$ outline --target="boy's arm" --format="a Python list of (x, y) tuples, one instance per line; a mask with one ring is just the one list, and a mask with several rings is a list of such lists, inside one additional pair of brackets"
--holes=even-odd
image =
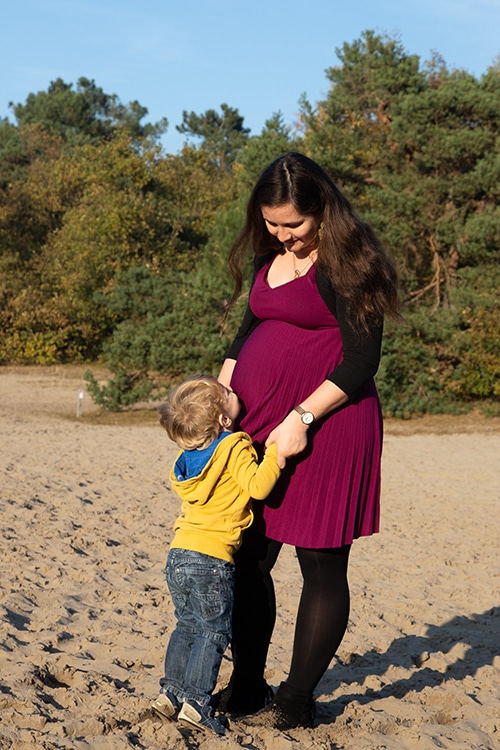
[(277, 448), (275, 444), (271, 445), (267, 450), (261, 463), (257, 462), (254, 450), (250, 443), (241, 443), (232, 453), (229, 468), (235, 480), (243, 490), (249, 493), (251, 497), (257, 500), (264, 500), (269, 494), (279, 478), (281, 471), (278, 465), (277, 456)]

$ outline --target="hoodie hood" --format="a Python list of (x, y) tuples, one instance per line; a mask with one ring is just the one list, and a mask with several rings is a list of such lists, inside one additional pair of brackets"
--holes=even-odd
[(206, 448), (202, 449), (183, 450), (178, 456), (174, 465), (174, 474), (177, 481), (184, 481), (191, 478), (198, 477), (215, 452), (220, 442), (226, 437), (233, 434), (227, 431), (223, 431), (216, 440), (211, 443)]
[(248, 443), (248, 436), (242, 432), (231, 433), (225, 432), (205, 450), (199, 451), (181, 451), (178, 455), (170, 474), (172, 489), (179, 495), (183, 502), (205, 504), (212, 494), (233, 449), (240, 442)]

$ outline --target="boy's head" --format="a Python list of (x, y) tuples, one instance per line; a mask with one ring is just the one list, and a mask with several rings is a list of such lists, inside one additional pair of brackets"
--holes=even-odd
[(159, 408), (160, 422), (172, 440), (183, 450), (202, 449), (206, 447), (218, 437), (223, 429), (230, 429), (241, 408), (236, 394), (224, 386), (212, 375), (197, 374), (189, 378), (170, 392), (165, 403)]

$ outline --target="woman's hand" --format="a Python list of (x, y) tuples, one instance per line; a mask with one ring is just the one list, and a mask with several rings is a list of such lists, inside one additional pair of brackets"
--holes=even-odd
[[(307, 445), (307, 431), (308, 427), (304, 425), (297, 411), (293, 410), (287, 416), (270, 434), (266, 442), (266, 447), (272, 443), (276, 443), (278, 448), (278, 461), (280, 468), (284, 468), (286, 458), (296, 455), (303, 451)], [(316, 421), (340, 407), (348, 401), (348, 396), (340, 388), (327, 379), (311, 394), (299, 404), (304, 409), (311, 412), (314, 416)]]
[(285, 468), (286, 459), (303, 451), (307, 446), (307, 426), (303, 424), (298, 413), (293, 410), (270, 434), (265, 444), (266, 448), (273, 443), (276, 443), (278, 451), (278, 463), (281, 469)]

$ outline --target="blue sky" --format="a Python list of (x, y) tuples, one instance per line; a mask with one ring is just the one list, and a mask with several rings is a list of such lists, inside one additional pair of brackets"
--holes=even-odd
[(170, 126), (163, 142), (167, 151), (174, 153), (182, 146), (183, 138), (174, 127), (182, 122), (182, 110), (201, 113), (209, 109), (219, 110), (222, 103), (238, 109), (252, 135), (257, 135), (273, 112), (281, 111), (285, 122), (292, 127), (297, 118), (298, 102), (303, 92), (312, 104), (325, 97), (329, 86), (324, 70), (338, 63), (335, 49), (360, 37), (366, 28), (398, 39), (407, 51), (427, 61), (436, 50), (450, 67), (464, 68), (478, 78), (497, 62), (500, 51), (500, 0), (284, 0), (19, 0), (3, 4), (0, 49), (0, 116), (13, 120), (8, 102), (25, 102), (28, 93), (47, 90), (51, 81), (59, 77), (68, 83), (75, 83), (81, 75), (94, 80), (107, 94), (116, 94), (124, 104), (136, 99), (149, 110), (148, 122), (167, 117)]

